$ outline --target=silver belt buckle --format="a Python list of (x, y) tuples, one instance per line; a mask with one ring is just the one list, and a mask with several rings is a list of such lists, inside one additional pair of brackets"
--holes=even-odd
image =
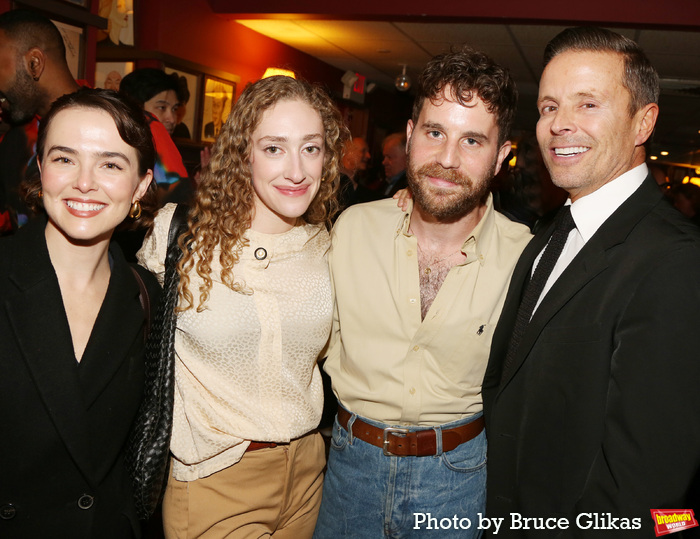
[(396, 456), (388, 450), (389, 441), (388, 439), (388, 435), (391, 434), (406, 436), (410, 431), (406, 428), (392, 427), (388, 427), (383, 430), (383, 454), (386, 456)]

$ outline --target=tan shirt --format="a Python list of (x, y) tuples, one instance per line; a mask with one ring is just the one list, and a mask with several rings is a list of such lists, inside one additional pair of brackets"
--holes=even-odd
[[(327, 258), (329, 236), (324, 227), (305, 225), (275, 236), (249, 230), (246, 235), (251, 244), (243, 249), (239, 262), (234, 268), (235, 279), (246, 284), (246, 293), (235, 293), (220, 282), (217, 252), (212, 263), (214, 283), (205, 310), (199, 313), (193, 308), (178, 315), (175, 348), (176, 353), (174, 422), (171, 449), (174, 455), (174, 477), (179, 480), (192, 480), (210, 475), (239, 461), (251, 440), (285, 442), (305, 434), (317, 426), (322, 412), (323, 392), (316, 359), (329, 338), (332, 316), (332, 300)], [(138, 254), (139, 262), (155, 274), (162, 282), (168, 231), (175, 205), (167, 205), (157, 216), (153, 233), (148, 236)], [(196, 300), (201, 279), (193, 273), (190, 277), (190, 287)], [(267, 258), (258, 261), (253, 254), (260, 246), (267, 250)]]
[(451, 269), (425, 318), (421, 321), (420, 295), (416, 239), (409, 231), (411, 208), (403, 213), (392, 199), (351, 207), (342, 214), (332, 231), (332, 246), (329, 258), (336, 303), (329, 355), (324, 367), (332, 379), (334, 391), (344, 407), (364, 417), (390, 424), (431, 426), (464, 418), (482, 411), (481, 386), (488, 359), (492, 335), (502, 309), (513, 267), (531, 236), (526, 226), (512, 222), (494, 210), (490, 195), (485, 214), (461, 248), (467, 260)]

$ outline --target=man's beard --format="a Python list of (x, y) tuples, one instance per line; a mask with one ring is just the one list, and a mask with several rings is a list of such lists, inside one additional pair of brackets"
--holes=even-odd
[[(490, 181), (495, 174), (496, 164), (495, 159), (484, 178), (476, 179), (471, 178), (454, 169), (445, 169), (436, 162), (428, 163), (416, 168), (411, 159), (411, 154), (409, 150), (407, 168), (407, 182), (414, 199), (414, 203), (426, 213), (441, 221), (453, 221), (465, 216), (485, 201), (489, 191)], [(428, 177), (441, 178), (461, 186), (460, 190), (450, 189), (441, 189), (430, 185), (426, 179)]]
[(13, 125), (22, 125), (32, 120), (39, 110), (44, 100), (30, 76), (23, 69), (19, 69), (16, 73), (15, 80), (11, 88), (4, 94), (9, 104), (9, 111), (3, 111), (3, 120)]

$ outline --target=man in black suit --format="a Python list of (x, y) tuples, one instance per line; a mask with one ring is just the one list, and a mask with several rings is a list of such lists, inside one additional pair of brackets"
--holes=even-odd
[[(483, 388), (488, 440), (488, 517), (504, 519), (497, 537), (654, 537), (650, 509), (694, 509), (691, 497), (700, 465), (700, 339), (694, 325), (700, 317), (700, 235), (694, 226), (667, 203), (646, 168), (644, 144), (653, 131), (658, 112), (659, 77), (637, 44), (619, 34), (596, 28), (565, 29), (548, 44), (539, 92), (537, 138), (553, 182), (570, 193), (562, 217), (536, 235), (517, 264), (495, 334)], [(570, 208), (573, 230), (552, 234)], [(558, 234), (564, 247), (557, 259), (543, 252), (554, 248)], [(536, 280), (545, 284), (537, 291)]]

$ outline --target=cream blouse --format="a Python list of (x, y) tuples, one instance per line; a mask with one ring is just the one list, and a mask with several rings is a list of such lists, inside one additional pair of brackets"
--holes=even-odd
[[(239, 461), (251, 440), (285, 442), (303, 435), (316, 427), (321, 417), (323, 393), (317, 359), (329, 338), (332, 316), (332, 296), (327, 260), (330, 236), (322, 226), (302, 225), (282, 234), (263, 234), (249, 229), (245, 235), (250, 244), (243, 248), (239, 262), (234, 268), (234, 278), (245, 285), (243, 293), (234, 292), (221, 282), (217, 252), (212, 263), (213, 285), (203, 313), (192, 309), (179, 314), (175, 339), (176, 387), (171, 448), (174, 458), (173, 475), (178, 480), (187, 481), (208, 476)], [(154, 227), (137, 256), (140, 263), (156, 275), (162, 285), (168, 232), (175, 205), (170, 203), (157, 214)], [(197, 306), (199, 297), (198, 288), (202, 281), (194, 272), (190, 277), (190, 288)]]

